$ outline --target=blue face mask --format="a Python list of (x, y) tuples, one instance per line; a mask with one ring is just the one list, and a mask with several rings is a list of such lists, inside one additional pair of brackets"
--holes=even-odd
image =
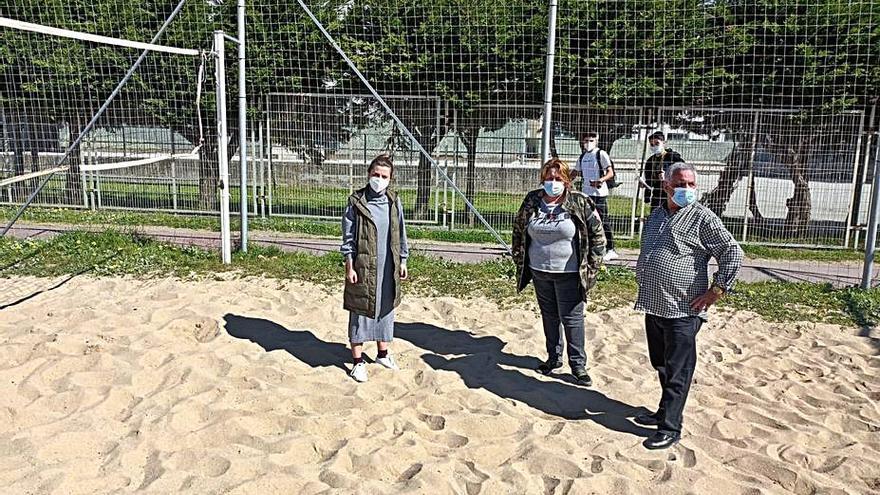
[(545, 193), (551, 197), (555, 197), (561, 195), (564, 191), (565, 185), (562, 181), (558, 181), (546, 180), (543, 185)]
[(680, 207), (685, 207), (693, 203), (697, 200), (697, 193), (696, 189), (685, 187), (677, 187), (674, 189), (674, 193), (672, 197), (673, 202)]

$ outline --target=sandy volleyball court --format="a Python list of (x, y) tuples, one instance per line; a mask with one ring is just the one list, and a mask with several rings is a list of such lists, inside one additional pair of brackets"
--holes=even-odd
[(395, 352), (403, 370), (395, 373), (371, 364), (369, 382), (359, 385), (347, 377), (346, 320), (340, 297), (313, 286), (259, 279), (199, 281), (76, 278), (70, 279), (3, 278), (0, 318), (0, 485), (5, 493), (99, 493), (143, 491), (147, 493), (659, 493), (877, 493), (880, 489), (880, 341), (875, 331), (825, 325), (768, 323), (749, 313), (716, 313), (699, 337), (699, 366), (685, 417), (685, 435), (681, 444), (667, 451), (648, 452), (639, 443), (650, 432), (625, 418), (656, 403), (660, 389), (647, 361), (641, 315), (624, 308), (587, 316), (587, 345), (595, 387), (579, 388), (565, 375), (544, 377), (531, 370), (544, 356), (538, 315), (527, 309), (501, 309), (485, 301), (409, 297), (399, 310)]

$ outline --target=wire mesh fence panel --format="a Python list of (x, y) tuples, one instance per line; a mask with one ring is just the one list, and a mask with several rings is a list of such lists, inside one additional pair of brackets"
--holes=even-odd
[(854, 182), (856, 178), (858, 142), (862, 132), (862, 113), (821, 114), (785, 113), (762, 113), (758, 129), (753, 171), (755, 204), (750, 212), (750, 226), (744, 240), (751, 241), (799, 245), (844, 246), (848, 243), (850, 214), (854, 205)]
[[(271, 82), (281, 91), (318, 93), (344, 97), (376, 91), (388, 106), (376, 120), (389, 123), (386, 131), (398, 142), (394, 160), (401, 162), (397, 186), (402, 189), (405, 206), (414, 220), (449, 227), (480, 225), (479, 214), (465, 214), (464, 201), (493, 201), (480, 188), (472, 186), (473, 197), (459, 196), (455, 189), (464, 188), (476, 178), (475, 170), (484, 170), (491, 163), (499, 164), (521, 152), (522, 137), (494, 136), (505, 124), (490, 121), (494, 116), (477, 114), (477, 107), (495, 104), (509, 105), (505, 113), (513, 122), (526, 119), (516, 108), (538, 116), (533, 107), (540, 102), (541, 81), (531, 76), (543, 66), (545, 48), (539, 41), (547, 39), (546, 8), (529, 2), (481, 3), (466, 6), (438, 3), (392, 1), (364, 2), (331, 2), (312, 6), (314, 20), (283, 1), (263, 0), (254, 7), (268, 27), (265, 32), (257, 32), (252, 43), (282, 62), (271, 68)], [(473, 161), (468, 169), (466, 148), (478, 138), (483, 146), (500, 147), (492, 152), (474, 150), (469, 156), (481, 155), (480, 163)], [(367, 153), (379, 150), (366, 139)], [(303, 21), (291, 27), (291, 18)], [(366, 153), (359, 148), (351, 153), (361, 155)], [(325, 28), (329, 39), (320, 33)], [(343, 52), (337, 54), (334, 44)]]
[[(390, 154), (395, 162), (394, 180), (408, 218), (412, 220), (437, 222), (436, 196), (431, 192), (436, 188), (437, 179), (431, 168), (372, 96), (365, 95), (287, 94), (269, 94), (266, 105), (267, 123), (266, 144), (271, 160), (262, 160), (261, 166), (272, 168), (263, 172), (263, 177), (272, 177), (267, 184), (273, 214), (340, 218), (350, 193), (366, 185), (367, 168), (373, 159), (380, 154)], [(420, 135), (427, 136), (421, 145), (433, 151), (439, 141), (442, 118), (439, 98), (393, 96), (385, 99), (397, 115), (407, 119)]]
[[(503, 232), (510, 232), (514, 216), (522, 201), (525, 193), (539, 187), (540, 151), (540, 133), (535, 116), (540, 114), (540, 105), (480, 105), (466, 110), (452, 109), (450, 118), (453, 130), (447, 134), (439, 146), (448, 175), (453, 176), (458, 187), (493, 228)], [(456, 195), (447, 190), (444, 203), (449, 226), (462, 229), (484, 229), (476, 217)]]

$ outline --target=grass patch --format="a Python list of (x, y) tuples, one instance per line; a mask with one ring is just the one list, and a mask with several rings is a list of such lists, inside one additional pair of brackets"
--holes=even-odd
[[(180, 215), (156, 212), (137, 212), (106, 210), (86, 210), (31, 207), (25, 211), (22, 220), (28, 222), (82, 225), (107, 225), (123, 227), (153, 226), (215, 231), (219, 231), (220, 224), (218, 215)], [(863, 261), (864, 253), (857, 250), (784, 248), (753, 245), (742, 245), (747, 257), (754, 259), (833, 262), (854, 261)], [(341, 236), (340, 222), (281, 217), (251, 218), (248, 224), (251, 230), (283, 233), (304, 234), (315, 236), (337, 238)], [(462, 228), (455, 230), (411, 224), (407, 228), (409, 238), (444, 242), (463, 243), (496, 244), (496, 238), (486, 230)], [(623, 249), (640, 249), (639, 239), (615, 239), (616, 247)], [(1, 207), (0, 218), (8, 220), (16, 210), (10, 207)], [(499, 232), (506, 243), (511, 244), (511, 231), (507, 229)], [(231, 222), (233, 232), (239, 229), (239, 216), (233, 215)]]
[(74, 273), (91, 273), (98, 276), (113, 275), (135, 275), (139, 276), (168, 275), (183, 277), (227, 269), (219, 261), (215, 253), (195, 248), (185, 248), (164, 244), (136, 235), (113, 231), (97, 234), (75, 231), (65, 233), (45, 241), (17, 240), (4, 237), (0, 241), (0, 275), (56, 276)]
[[(24, 213), (20, 221), (27, 222), (78, 225), (106, 225), (120, 227), (152, 226), (214, 231), (219, 233), (220, 223), (218, 215), (180, 215), (157, 212), (150, 213), (108, 210), (84, 210), (61, 208), (51, 208), (29, 207)], [(303, 234), (322, 237), (340, 238), (341, 234), (341, 220), (337, 222), (281, 217), (251, 218), (249, 222), (250, 231), (260, 231)], [(449, 230), (437, 227), (428, 227), (409, 224), (406, 229), (411, 239), (433, 240), (445, 242), (494, 244), (496, 240), (488, 231), (472, 229)], [(0, 218), (7, 221), (13, 215), (15, 210), (9, 207), (1, 207)], [(234, 215), (231, 219), (231, 227), (234, 232), (239, 229), (240, 222), (238, 216)], [(505, 231), (500, 233), (507, 243), (511, 243), (511, 232)]]
[[(228, 272), (238, 276), (262, 276), (284, 280), (308, 281), (330, 290), (340, 290), (343, 275), (342, 258), (338, 253), (317, 256), (301, 253), (285, 253), (276, 248), (253, 246), (246, 254), (236, 253), (232, 265), (221, 265), (217, 253), (197, 248), (168, 245), (134, 234), (110, 231), (102, 233), (69, 232), (45, 241), (26, 241), (8, 238), (0, 238), (0, 276), (53, 276), (82, 273), (104, 276), (134, 275), (139, 277), (172, 276), (188, 279), (208, 278), (218, 273)], [(834, 289), (826, 284), (763, 282), (738, 285), (736, 291), (721, 301), (721, 306), (752, 311), (771, 321), (808, 321), (860, 326), (875, 325), (880, 319), (880, 290)], [(485, 298), (504, 306), (527, 304), (534, 308), (534, 296), (531, 286), (521, 294), (515, 293), (515, 277), (512, 263), (506, 259), (473, 264), (463, 264), (415, 255), (410, 262), (411, 280), (404, 285), (406, 293), (428, 297)], [(625, 268), (608, 266), (600, 275), (597, 287), (592, 291), (588, 312), (632, 305), (637, 291), (634, 274)]]

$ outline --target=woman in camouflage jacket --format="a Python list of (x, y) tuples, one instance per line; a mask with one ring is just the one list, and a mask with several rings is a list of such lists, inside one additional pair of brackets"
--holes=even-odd
[(552, 159), (542, 166), (540, 175), (543, 187), (527, 194), (516, 216), (513, 231), (513, 257), (516, 264), (517, 290), (522, 291), (532, 280), (541, 312), (548, 360), (537, 368), (539, 372), (547, 374), (562, 366), (562, 353), (563, 341), (559, 331), (560, 322), (564, 328), (569, 361), (573, 374), (582, 384), (591, 385), (591, 380), (586, 371), (586, 354), (584, 350), (584, 331), (583, 312), (588, 292), (595, 284), (605, 250), (605, 238), (601, 220), (590, 197), (572, 189), (569, 166), (562, 160)]

